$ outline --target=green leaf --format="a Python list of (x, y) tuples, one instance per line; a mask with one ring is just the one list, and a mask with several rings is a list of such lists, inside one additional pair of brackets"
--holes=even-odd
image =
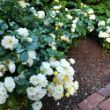
[(48, 36), (44, 36), (44, 41), (48, 43), (51, 43), (52, 41), (52, 37)]
[(26, 80), (23, 78), (18, 78), (20, 79), (16, 80), (16, 83), (21, 86), (26, 85), (28, 84), (27, 80)]
[(27, 61), (29, 57), (27, 52), (24, 52), (20, 54), (20, 59), (22, 62), (26, 62)]
[(6, 31), (4, 30), (8, 29), (8, 25), (5, 23), (1, 26), (1, 30)]
[(23, 70), (24, 72), (24, 67), (21, 63), (19, 66), (18, 64), (17, 72), (20, 74)]

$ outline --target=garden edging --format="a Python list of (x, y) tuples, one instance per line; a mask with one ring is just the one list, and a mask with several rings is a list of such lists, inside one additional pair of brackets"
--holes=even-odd
[(110, 82), (108, 85), (103, 88), (102, 88), (88, 97), (78, 104), (79, 110), (110, 110)]

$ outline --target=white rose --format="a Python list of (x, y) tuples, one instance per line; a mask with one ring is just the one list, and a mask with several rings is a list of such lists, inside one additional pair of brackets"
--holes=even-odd
[(41, 110), (42, 106), (42, 105), (41, 101), (37, 101), (33, 103), (32, 106), (33, 110)]
[(76, 24), (78, 22), (79, 18), (80, 17), (76, 17), (72, 22), (74, 23), (72, 24)]
[(37, 75), (32, 75), (30, 78), (30, 83), (32, 83), (35, 87), (38, 83), (37, 78)]
[(42, 68), (48, 70), (46, 69), (50, 68), (50, 64), (47, 62), (42, 62), (41, 66)]
[(109, 26), (106, 27), (107, 29), (106, 33), (107, 32), (110, 36), (110, 27)]
[(4, 104), (6, 101), (6, 97), (4, 97), (0, 96), (0, 104)]
[(70, 9), (66, 8), (65, 7), (65, 11), (68, 11)]
[(54, 10), (50, 12), (50, 15), (53, 19), (56, 15), (56, 12)]
[[(43, 70), (43, 74), (48, 75), (53, 75), (53, 69), (52, 68), (48, 68), (48, 69)], [(42, 70), (42, 69), (41, 68), (41, 70)]]
[(55, 34), (52, 33), (50, 34), (54, 40), (56, 38)]
[(53, 9), (58, 10), (61, 8), (61, 5), (57, 6), (54, 6)]
[(37, 11), (36, 16), (40, 19), (46, 18), (45, 17), (45, 12), (43, 11)]
[(51, 83), (48, 88), (48, 90), (51, 90), (47, 92), (51, 92), (48, 94), (51, 96), (56, 100), (57, 100), (61, 99), (64, 95), (64, 90), (63, 85), (57, 85), (57, 86)]
[(9, 71), (12, 73), (14, 73), (16, 69), (16, 66), (14, 62), (12, 61), (10, 61), (8, 67), (9, 67)]
[(96, 18), (97, 17), (93, 14), (89, 16), (90, 21), (91, 20), (95, 20)]
[(62, 27), (64, 24), (65, 23), (58, 22), (58, 26)]
[(105, 26), (105, 21), (103, 20), (101, 21), (99, 21), (98, 26)]
[(106, 40), (109, 44), (110, 42), (110, 38), (106, 38)]
[(71, 32), (75, 32), (75, 28), (71, 28)]
[(34, 101), (35, 99), (34, 98), (36, 94), (36, 90), (35, 87), (28, 87), (26, 91), (27, 91), (27, 95), (29, 99)]
[(14, 90), (15, 86), (15, 82), (13, 78), (11, 77), (5, 77), (4, 84), (6, 88), (8, 91), (8, 92), (12, 92)]
[(6, 99), (10, 96), (8, 96), (6, 88), (4, 86), (0, 86), (0, 104), (4, 104), (6, 101)]
[(7, 36), (9, 35), (5, 36), (4, 37), (2, 40), (2, 46), (6, 49), (14, 50), (12, 49), (14, 49), (14, 45), (17, 44), (18, 44), (18, 39), (17, 39), (13, 36)]
[(107, 21), (107, 23), (110, 23), (110, 18), (108, 18)]
[(59, 66), (55, 69), (61, 74), (65, 73), (65, 71), (63, 67), (61, 66)]
[(30, 58), (27, 60), (28, 61), (23, 63), (25, 66), (27, 62), (28, 63), (30, 67), (34, 64), (34, 60)]
[(47, 79), (46, 79), (45, 75), (41, 74), (37, 74), (39, 75), (32, 75), (30, 78), (30, 83), (31, 83), (35, 86), (37, 86), (46, 87), (48, 83)]
[(59, 66), (60, 66), (60, 62), (58, 61), (56, 61), (52, 60), (54, 61), (50, 60), (50, 65), (54, 68), (55, 68)]
[(36, 51), (28, 51), (29, 58), (32, 59), (36, 59)]
[(67, 18), (71, 20), (73, 17), (72, 16), (68, 14), (67, 17)]
[(29, 35), (29, 32), (27, 28), (20, 28), (16, 30), (19, 35), (26, 37)]
[(27, 8), (25, 7), (30, 6), (30, 4), (25, 2), (26, 1), (20, 1), (22, 0), (18, 1), (19, 5), (23, 8)]
[(60, 62), (62, 67), (69, 67), (70, 65), (70, 63), (65, 59), (61, 59)]
[[(73, 66), (71, 66), (67, 68), (67, 71), (68, 75), (73, 76), (75, 72), (75, 70), (71, 67)], [(73, 78), (73, 77), (72, 76), (72, 78)]]
[(108, 33), (100, 31), (98, 36), (100, 37), (98, 38), (106, 38), (110, 36)]
[(35, 101), (41, 100), (46, 94), (47, 93), (46, 89), (43, 89), (39, 86), (35, 86), (37, 87), (28, 87), (26, 91), (27, 91), (27, 95), (30, 100)]
[(29, 57), (27, 61), (27, 63), (28, 63), (30, 67), (34, 64), (34, 59), (36, 59), (36, 52), (34, 51), (28, 51), (28, 55)]
[(72, 28), (76, 28), (76, 24), (74, 22), (72, 25)]

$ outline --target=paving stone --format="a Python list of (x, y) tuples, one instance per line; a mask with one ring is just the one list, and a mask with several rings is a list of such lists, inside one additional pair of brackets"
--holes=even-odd
[(81, 110), (92, 110), (92, 106), (86, 101), (88, 100), (85, 100), (80, 103), (78, 105)]
[(110, 98), (106, 100), (99, 105), (99, 108), (101, 108), (101, 110), (110, 110)]
[(98, 104), (104, 100), (104, 97), (96, 93), (93, 94), (86, 99), (80, 103), (78, 105), (81, 110), (92, 110), (96, 107), (97, 107)]
[(98, 91), (99, 94), (105, 96), (103, 97), (107, 97), (110, 96), (110, 85), (109, 83), (106, 87), (99, 90)]

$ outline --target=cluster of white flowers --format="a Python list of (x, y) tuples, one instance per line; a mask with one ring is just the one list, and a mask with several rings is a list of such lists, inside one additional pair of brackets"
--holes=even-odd
[(72, 19), (74, 18), (69, 14), (68, 13), (67, 18), (71, 20)]
[(18, 1), (18, 4), (23, 8), (27, 8), (25, 7), (29, 6), (31, 5), (23, 0), (19, 0), (21, 1)]
[(23, 37), (27, 37), (29, 34), (28, 29), (24, 28), (20, 28), (16, 30), (17, 33)]
[(51, 76), (49, 75), (53, 75), (53, 68), (52, 70), (51, 66), (49, 62), (42, 62), (40, 69), (41, 70), (43, 74)]
[(96, 17), (94, 13), (93, 9), (90, 8), (87, 13), (88, 15), (89, 13), (89, 19), (94, 20), (96, 19)]
[(76, 26), (78, 25), (76, 25), (79, 19), (77, 16), (73, 21), (72, 24), (71, 28), (71, 32), (73, 32), (74, 33), (76, 29)]
[(34, 60), (36, 59), (36, 55), (37, 55), (36, 51), (29, 51), (27, 52), (29, 57), (27, 61), (22, 63), (24, 65), (28, 64), (30, 67), (34, 64)]
[(29, 59), (28, 57), (27, 63), (30, 65), (28, 66), (32, 66), (34, 62), (34, 61), (36, 58), (36, 51), (28, 51)]
[(57, 6), (53, 6), (53, 11), (56, 13), (60, 13), (60, 9), (63, 7), (60, 5), (55, 5)]
[(27, 90), (27, 95), (30, 100), (34, 101), (36, 102), (32, 104), (32, 106), (33, 110), (40, 110), (42, 108), (42, 104), (40, 100), (46, 95), (47, 91), (46, 86), (47, 88), (48, 82), (48, 81), (45, 75), (44, 75), (40, 73), (41, 74), (36, 75), (32, 75), (30, 78), (30, 82), (33, 86), (32, 87), (28, 87)]
[(59, 61), (57, 61), (53, 59), (51, 59), (50, 62), (51, 67), (54, 68), (54, 72), (53, 73), (54, 77), (53, 78), (53, 82), (51, 82), (51, 83), (48, 87), (48, 96), (50, 96), (54, 97), (55, 100), (61, 99), (64, 95), (65, 94), (68, 98), (70, 95), (74, 95), (78, 89), (79, 85), (78, 87), (78, 83), (76, 80), (74, 83), (74, 79), (73, 77), (75, 72), (71, 65), (69, 64), (72, 63), (70, 64), (74, 64), (75, 63), (74, 59), (70, 59), (69, 62), (70, 60), (70, 63), (66, 60), (67, 59), (62, 59)]
[(7, 98), (9, 97), (8, 92), (10, 93), (14, 90), (15, 86), (15, 82), (13, 78), (11, 77), (5, 77), (4, 82), (0, 82), (0, 104), (4, 104), (5, 103)]
[(107, 27), (107, 30), (103, 32), (104, 31), (100, 31), (98, 36), (100, 37), (98, 38), (102, 38), (106, 39), (106, 42), (110, 43), (110, 27)]
[[(110, 43), (110, 28), (108, 20), (106, 21), (103, 20), (99, 21), (98, 25), (99, 27), (99, 31), (100, 29), (99, 33), (98, 37), (99, 35), (99, 39), (100, 38), (106, 39), (104, 40), (109, 43)], [(104, 28), (104, 29), (103, 30), (103, 28)]]
[[(41, 67), (40, 66), (41, 73), (37, 75), (32, 75), (30, 78), (30, 84), (32, 84), (32, 86), (27, 88), (27, 95), (30, 100), (35, 101), (32, 105), (33, 110), (40, 110), (42, 107), (42, 102), (40, 100), (46, 95), (50, 96), (48, 97), (52, 97), (56, 100), (57, 100), (61, 99), (64, 95), (68, 97), (71, 95), (74, 95), (77, 91), (79, 87), (78, 82), (76, 81), (74, 81), (74, 77), (73, 77), (75, 72), (71, 65), (75, 63), (75, 60), (71, 58), (70, 58), (68, 62), (66, 59), (62, 59), (59, 61), (58, 61), (53, 58), (51, 58), (49, 62), (42, 62)], [(52, 77), (52, 80), (48, 79), (48, 77)]]
[(28, 42), (32, 42), (32, 38), (29, 37), (29, 30), (26, 28), (19, 28), (15, 31), (22, 37), (22, 39), (27, 41)]
[(105, 26), (106, 25), (104, 20), (100, 20), (102, 21), (99, 21), (98, 26)]
[[(96, 20), (96, 15), (94, 14), (94, 10), (92, 8), (88, 8), (87, 7), (86, 12), (82, 13), (87, 17), (89, 17), (89, 19), (93, 21)], [(94, 29), (95, 28), (94, 25), (88, 25), (87, 28), (89, 32), (92, 32)], [(85, 5), (85, 7), (86, 7), (86, 6)]]
[[(50, 96), (54, 98), (56, 100), (61, 99), (64, 95), (64, 91), (66, 91), (66, 96), (69, 96), (75, 94), (78, 88), (78, 83), (74, 82), (74, 77), (73, 79), (74, 71), (74, 70), (68, 61), (66, 59), (62, 59), (59, 61), (54, 60), (56, 59), (51, 58), (49, 63), (47, 62), (43, 62), (41, 66), (41, 71), (46, 75), (53, 75), (54, 77), (53, 76), (53, 81), (49, 84), (48, 89), (48, 96)], [(71, 64), (74, 64), (75, 63), (74, 59), (72, 59), (68, 60), (72, 63)]]
[[(10, 35), (6, 35), (6, 37), (5, 35), (1, 41), (1, 45), (6, 49), (14, 50), (14, 46), (18, 44), (19, 42), (20, 41), (16, 38), (15, 37), (15, 36)], [(20, 28), (16, 30), (15, 31), (23, 38), (21, 39), (25, 40), (29, 42), (32, 42), (32, 38), (29, 37), (29, 32), (27, 28)]]
[(52, 10), (50, 10), (50, 16), (53, 18), (55, 18), (56, 14), (56, 11)]
[(85, 4), (81, 3), (81, 7), (87, 8), (87, 10), (88, 11), (84, 13), (85, 16), (89, 16), (90, 21), (91, 20), (95, 20), (96, 18), (95, 13), (94, 15), (94, 10), (92, 8), (88, 8), (87, 7)]
[(35, 16), (40, 19), (46, 18), (45, 17), (45, 12), (41, 10), (39, 11), (35, 11), (37, 10), (33, 7), (30, 8), (31, 11), (34, 15)]
[(45, 12), (43, 11), (37, 11), (36, 16), (40, 19), (46, 18), (45, 17)]
[(55, 38), (56, 38), (55, 34), (51, 33), (50, 35), (52, 36), (52, 40), (51, 44), (49, 44), (52, 49), (52, 50), (56, 50), (56, 42)]

